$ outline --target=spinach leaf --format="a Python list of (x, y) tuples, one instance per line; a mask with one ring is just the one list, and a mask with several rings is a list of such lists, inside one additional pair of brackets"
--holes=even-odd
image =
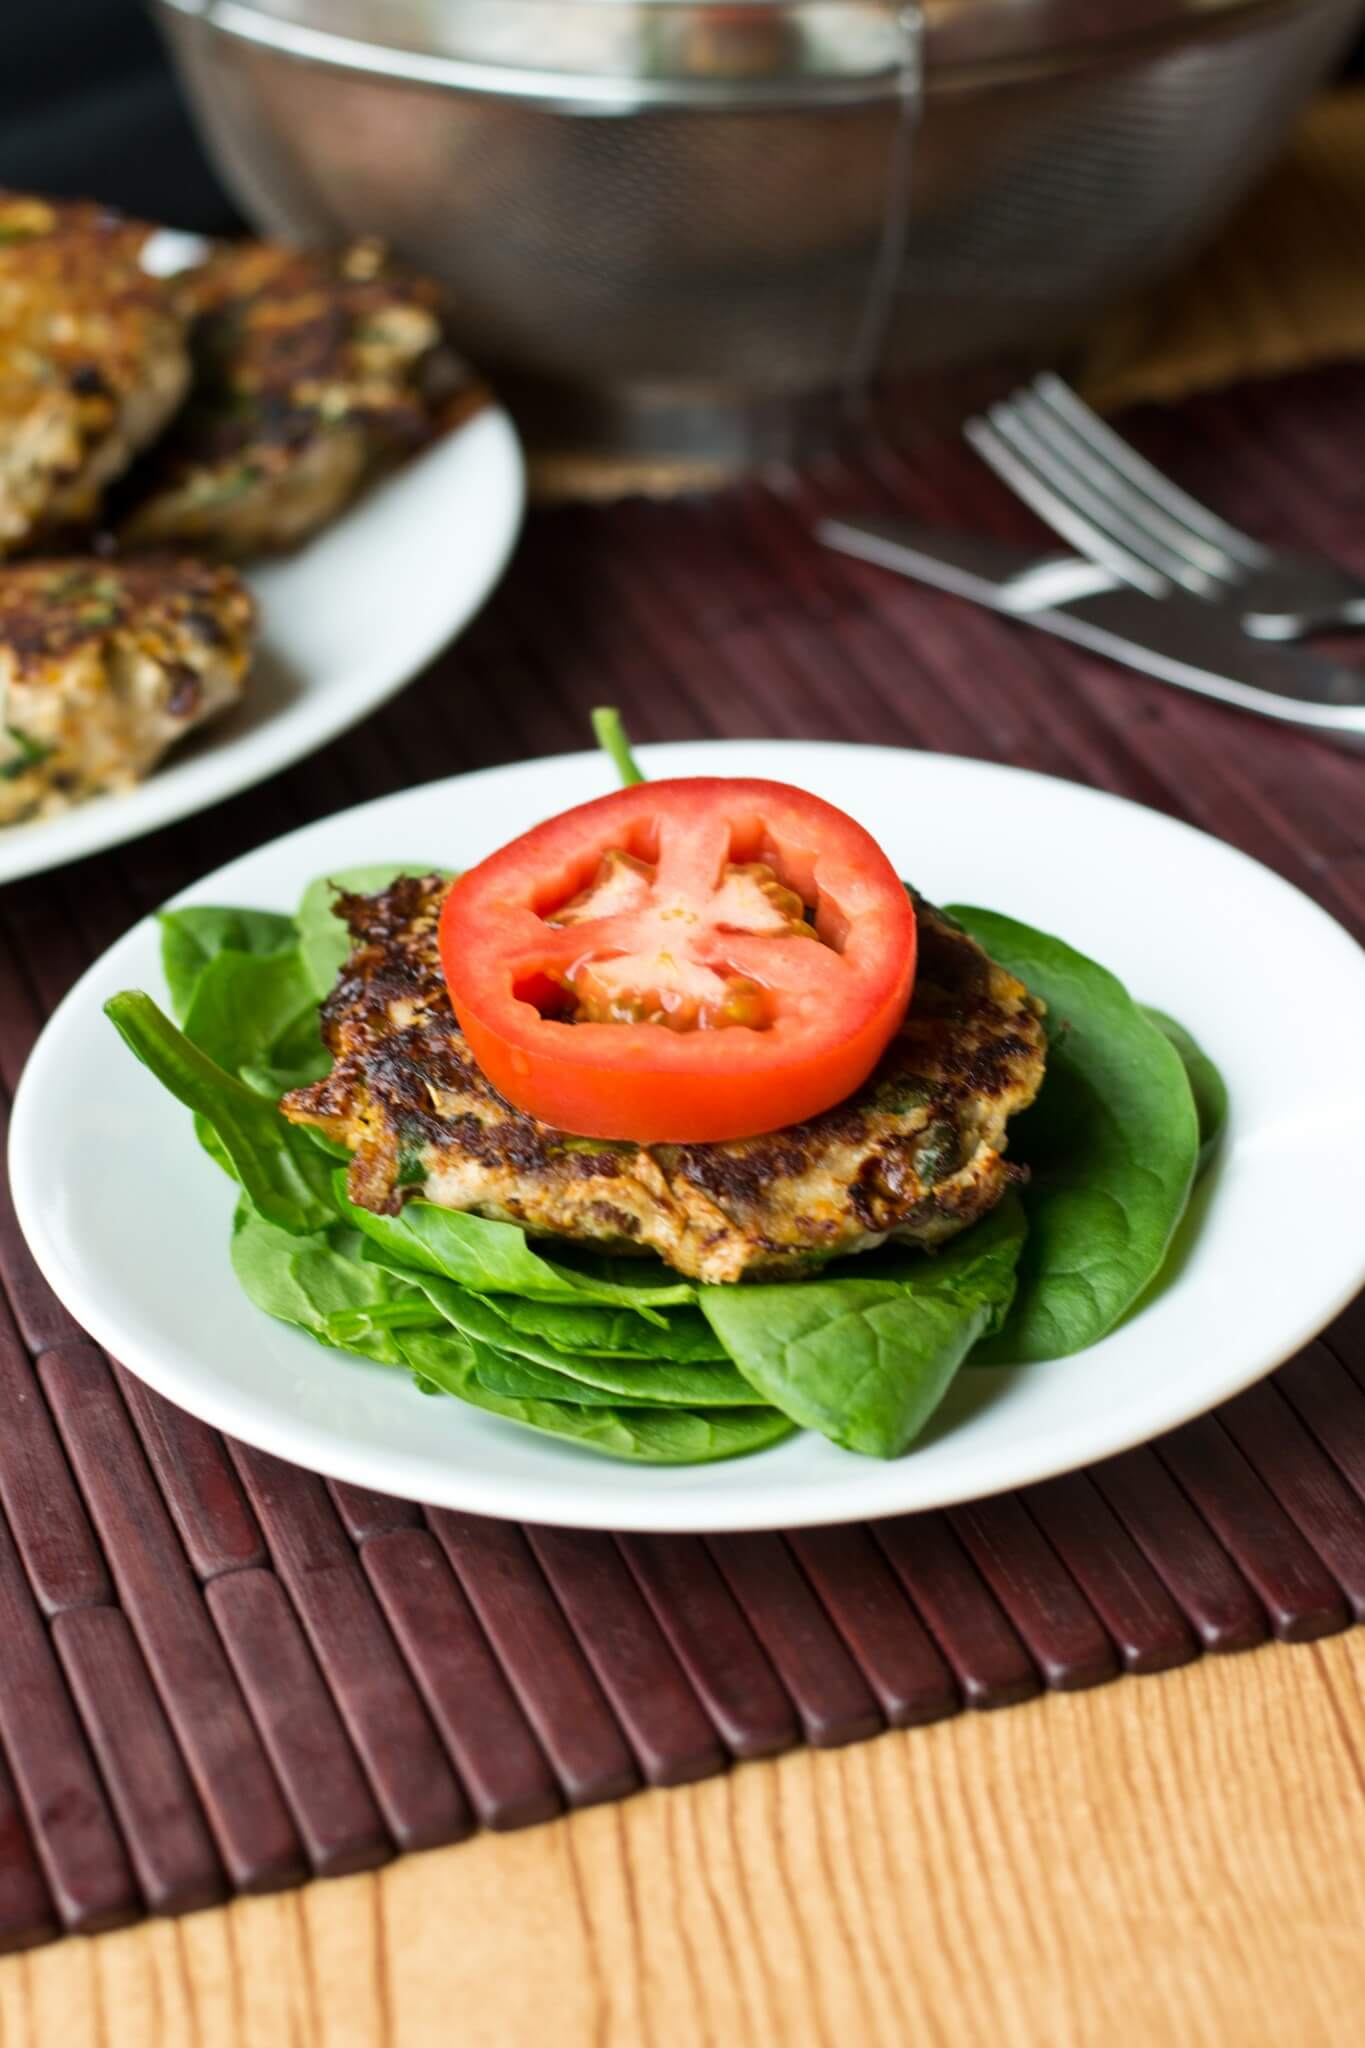
[(700, 1412), (622, 1405), (605, 1407), (564, 1401), (518, 1398), (502, 1394), (482, 1380), (482, 1370), (497, 1378), (498, 1360), (484, 1348), (449, 1331), (438, 1338), (420, 1332), (400, 1335), (404, 1356), (418, 1378), (497, 1416), (623, 1459), (662, 1464), (713, 1462), (766, 1448), (790, 1434), (792, 1425), (770, 1407), (735, 1408)]
[(296, 919), (297, 937), (306, 977), (316, 1002), (329, 995), (352, 947), (351, 935), (333, 908), (338, 893), (371, 894), (379, 892), (401, 876), (445, 871), (433, 865), (388, 863), (363, 866), (337, 871), (310, 884), (302, 897)]
[(376, 1333), (400, 1329), (441, 1330), (444, 1319), (420, 1291), (414, 1299), (401, 1298), (395, 1301), (371, 1303), (351, 1308), (334, 1309), (324, 1318), (323, 1333), (328, 1341), (343, 1349), (352, 1348), (358, 1339), (368, 1339)]
[(383, 1270), (362, 1261), (355, 1234), (342, 1225), (300, 1237), (263, 1219), (245, 1199), (239, 1204), (234, 1221), (230, 1255), (238, 1281), (253, 1304), (271, 1316), (299, 1328), (326, 1344), (337, 1344), (330, 1327), (341, 1315), (350, 1314), (355, 1322), (343, 1347), (383, 1363), (402, 1367), (407, 1361), (379, 1317), (365, 1318), (363, 1311), (402, 1304), (416, 1292)]
[[(606, 1373), (604, 1385), (576, 1372), (573, 1361), (562, 1359), (559, 1370), (488, 1346), (486, 1358), (479, 1364), (479, 1378), (494, 1390), (519, 1398), (550, 1398), (583, 1405), (613, 1406), (625, 1403), (663, 1410), (722, 1410), (755, 1406), (753, 1391), (734, 1369), (732, 1379), (718, 1386), (688, 1391), (678, 1382), (670, 1383), (667, 1368), (632, 1368), (630, 1362), (615, 1361), (616, 1371)], [(718, 1370), (714, 1376), (719, 1383), (723, 1376)], [(597, 1361), (583, 1360), (586, 1368)]]
[(284, 1054), (279, 1063), (286, 1066), (296, 1063), (301, 1054), (319, 1046), (315, 999), (296, 948), (260, 957), (227, 949), (210, 960), (200, 973), (182, 1024), (186, 1037), (218, 1065), (234, 1075), (246, 1066), (271, 1060), (278, 1051)]
[(215, 1156), (226, 1163), (261, 1215), (293, 1234), (307, 1234), (338, 1220), (331, 1188), (332, 1167), (326, 1156), (283, 1118), (273, 1106), (232, 1075), (226, 1073), (169, 1020), (146, 993), (127, 990), (107, 1001), (104, 1011), (139, 1060), (148, 1067), (165, 1088), (210, 1126), (218, 1142)]
[[(479, 1355), (477, 1374), (480, 1384), (490, 1392), (520, 1401), (547, 1401), (585, 1408), (615, 1408), (624, 1404), (621, 1392), (594, 1387), (512, 1355), (488, 1349)], [(668, 1409), (669, 1403), (655, 1404), (644, 1400), (636, 1405)], [(625, 1395), (624, 1400), (635, 1403), (634, 1395)]]
[(1011, 1128), (1011, 1152), (1030, 1166), (1031, 1180), (1023, 1198), (1030, 1226), (1015, 1305), (1004, 1330), (979, 1356), (979, 1362), (1022, 1363), (1064, 1356), (1092, 1345), (1113, 1327), (1158, 1271), (1189, 1197), (1199, 1148), (1198, 1122), (1189, 1082), (1177, 1051), (1112, 974), (1061, 941), (989, 911), (952, 905), (953, 914), (992, 956), (1047, 1002), (1048, 1066), (1039, 1099)]
[(239, 908), (194, 905), (160, 913), (162, 964), (176, 1020), (183, 1024), (200, 976), (211, 960), (226, 951), (262, 956), (293, 949), (298, 941), (294, 921), (277, 913)]
[(493, 1303), (501, 1317), (520, 1335), (545, 1341), (559, 1351), (668, 1361), (681, 1365), (723, 1362), (727, 1357), (722, 1344), (698, 1312), (687, 1308), (675, 1310), (656, 1323), (647, 1323), (630, 1311), (558, 1302), (539, 1302), (502, 1294)]
[[(255, 1091), (276, 1102), (286, 1093), (321, 1078), (330, 1068), (331, 1058), (319, 1041), (316, 1051), (288, 1066), (271, 1062), (245, 1062), (239, 1070), (239, 1078)], [(351, 1150), (339, 1141), (329, 1139), (314, 1126), (301, 1126), (316, 1143), (320, 1144), (336, 1159), (349, 1160)]]
[(1143, 1006), (1144, 1013), (1170, 1041), (1181, 1058), (1194, 1099), (1199, 1129), (1198, 1174), (1205, 1172), (1219, 1146), (1227, 1120), (1229, 1104), (1227, 1088), (1219, 1069), (1182, 1024), (1154, 1007)]
[(987, 1218), (936, 1254), (907, 1253), (898, 1275), (884, 1265), (880, 1278), (860, 1278), (849, 1272), (794, 1283), (704, 1288), (701, 1309), (754, 1390), (793, 1419), (851, 1450), (888, 1458), (904, 1451), (928, 1420), (973, 1344), (1001, 1325), (1014, 1293), (1015, 1269), (1025, 1238), (1023, 1211), (1016, 1197), (1009, 1196)]
[(468, 1338), (529, 1363), (551, 1374), (566, 1376), (564, 1385), (542, 1389), (562, 1399), (585, 1398), (571, 1391), (572, 1381), (633, 1401), (700, 1407), (753, 1405), (753, 1390), (731, 1362), (691, 1365), (660, 1358), (650, 1361), (561, 1351), (543, 1339), (523, 1333), (501, 1315), (499, 1307), (438, 1276), (407, 1271), (384, 1260), (384, 1269), (396, 1277), (411, 1279), (447, 1321)]
[(537, 1300), (624, 1307), (662, 1324), (658, 1309), (694, 1302), (696, 1290), (688, 1282), (634, 1287), (581, 1274), (542, 1258), (531, 1248), (521, 1227), (447, 1209), (417, 1198), (406, 1203), (396, 1216), (378, 1215), (350, 1204), (345, 1195), (345, 1175), (336, 1176), (337, 1195), (352, 1223), (401, 1265), (450, 1279), (477, 1293), (520, 1295)]

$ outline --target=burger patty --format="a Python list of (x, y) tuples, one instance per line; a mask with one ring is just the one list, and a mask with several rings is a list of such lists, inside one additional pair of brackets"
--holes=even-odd
[(141, 251), (152, 230), (92, 203), (53, 203), (0, 190), (0, 556), (94, 517), (105, 487), (159, 431), (181, 401), (190, 380), (184, 317), (166, 286), (141, 269)]
[(32, 560), (0, 567), (0, 825), (53, 814), (93, 794), (128, 788), (148, 773), (171, 744), (239, 699), (250, 659), (255, 607), (235, 570), (158, 557), (121, 563), (86, 559)]
[(986, 1214), (1020, 1172), (1004, 1159), (1007, 1119), (1034, 1100), (1044, 1072), (1042, 1005), (943, 914), (919, 901), (919, 963), (911, 1011), (871, 1077), (852, 1097), (805, 1123), (739, 1142), (644, 1147), (584, 1139), (552, 1129), (508, 1105), (482, 1077), (452, 1011), (437, 954), (437, 922), (448, 883), (430, 876), (401, 879), (376, 897), (341, 896), (336, 907), (352, 933), (355, 947), (323, 1011), (323, 1037), (336, 1062), (327, 1078), (285, 1096), (281, 1108), (292, 1121), (314, 1125), (352, 1150), (349, 1192), (357, 1205), (392, 1213), (409, 1194), (608, 1249), (649, 1249), (678, 1271), (708, 1283), (801, 1275), (812, 1263), (896, 1240), (934, 1247)]
[(127, 545), (184, 545), (234, 559), (292, 548), (337, 515), (376, 472), (425, 444), (474, 402), (471, 388), (445, 344), (434, 285), (392, 266), (377, 243), (360, 242), (337, 254), (302, 251), (263, 241), (225, 246), (177, 282), (181, 307), (190, 318), (194, 381), (191, 399), (170, 433), (130, 484), (118, 525)]

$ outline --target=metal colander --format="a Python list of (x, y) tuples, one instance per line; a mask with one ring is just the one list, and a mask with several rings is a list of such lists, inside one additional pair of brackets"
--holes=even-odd
[(375, 231), (448, 285), (460, 341), (554, 430), (610, 446), (739, 458), (775, 443), (812, 400), (856, 393), (870, 380), (943, 370), (1057, 343), (1115, 294), (1156, 275), (1202, 239), (1276, 151), (1294, 114), (1360, 20), (1362, 0), (930, 0), (922, 8), (865, 0), (741, 0), (726, 7), (676, 0), (158, 0), (214, 154), (248, 210), (270, 231), (312, 239)]

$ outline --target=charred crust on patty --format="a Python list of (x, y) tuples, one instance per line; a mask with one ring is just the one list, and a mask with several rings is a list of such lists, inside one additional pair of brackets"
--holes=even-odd
[(144, 269), (141, 256), (153, 229), (92, 202), (49, 201), (0, 189), (0, 555), (45, 544), (96, 517), (104, 490), (162, 429), (183, 398), (189, 379), (185, 317), (168, 285)]
[[(18, 675), (32, 674), (83, 646), (107, 641), (111, 635), (135, 633), (148, 651), (175, 667), (179, 678), (197, 677), (197, 671), (175, 653), (191, 640), (218, 648), (239, 639), (254, 623), (254, 602), (233, 569), (172, 556), (148, 556), (115, 564), (85, 557), (28, 561), (0, 566), (0, 645), (11, 654)], [(203, 633), (202, 620), (213, 619), (213, 636)]]
[(292, 548), (338, 513), (373, 475), (429, 443), (479, 402), (473, 386), (444, 339), (437, 287), (393, 262), (377, 242), (362, 241), (338, 252), (300, 250), (265, 241), (226, 245), (178, 282), (179, 305), (189, 321), (195, 382), (189, 402), (168, 436), (131, 481), (120, 511), (120, 532), (126, 544), (184, 544), (231, 557)]
[[(145, 775), (178, 738), (238, 701), (250, 662), (255, 614), (252, 598), (234, 570), (180, 559), (155, 557), (115, 564), (90, 557), (0, 564), (0, 688), (5, 708), (0, 730), (0, 825), (53, 814), (88, 796), (128, 788)], [(215, 634), (206, 639), (197, 621), (214, 618)]]

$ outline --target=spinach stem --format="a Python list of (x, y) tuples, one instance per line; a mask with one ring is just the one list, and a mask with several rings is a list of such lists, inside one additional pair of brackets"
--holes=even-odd
[(615, 707), (596, 707), (591, 713), (591, 722), (596, 741), (609, 757), (616, 768), (623, 786), (637, 785), (647, 780), (634, 759), (629, 739), (619, 712)]

